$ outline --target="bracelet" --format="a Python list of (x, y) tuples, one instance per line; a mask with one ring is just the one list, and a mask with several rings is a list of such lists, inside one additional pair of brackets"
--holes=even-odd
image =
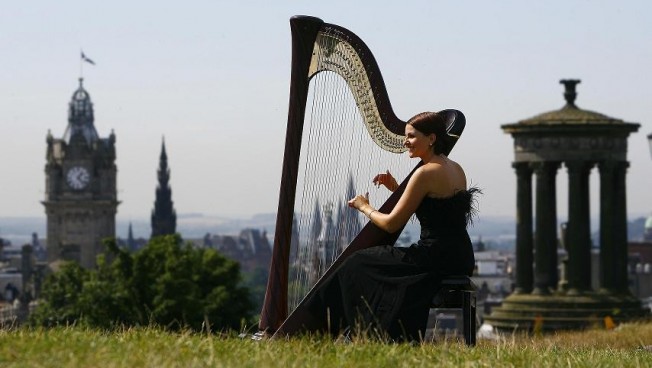
[(377, 210), (373, 209), (375, 210), (370, 211), (368, 215), (366, 216), (370, 219), (371, 219), (371, 215), (373, 212), (377, 212)]

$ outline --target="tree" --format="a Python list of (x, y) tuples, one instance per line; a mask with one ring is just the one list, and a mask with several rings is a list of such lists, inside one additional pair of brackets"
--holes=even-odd
[(259, 311), (262, 309), (268, 281), (269, 271), (268, 267), (257, 267), (249, 272), (243, 273), (243, 283), (250, 291), (251, 299), (254, 306), (254, 310)]
[(101, 256), (98, 260), (98, 269), (88, 271), (72, 263), (65, 266), (46, 280), (43, 291), (43, 299), (34, 315), (33, 322), (40, 325), (48, 325), (78, 322), (95, 327), (108, 328), (115, 326), (127, 326), (155, 324), (171, 329), (215, 330), (236, 329), (241, 327), (242, 321), (252, 322), (252, 306), (248, 288), (240, 285), (240, 271), (237, 263), (226, 258), (213, 249), (197, 249), (188, 244), (183, 245), (179, 235), (168, 235), (154, 238), (143, 249), (133, 254), (118, 248), (113, 241), (107, 243), (111, 260)]
[(39, 324), (44, 326), (65, 325), (78, 321), (80, 316), (85, 314), (81, 308), (80, 299), (83, 292), (83, 285), (90, 277), (89, 272), (76, 263), (71, 262), (62, 265), (61, 269), (57, 272), (48, 276), (44, 283), (41, 295), (42, 301), (30, 318)]

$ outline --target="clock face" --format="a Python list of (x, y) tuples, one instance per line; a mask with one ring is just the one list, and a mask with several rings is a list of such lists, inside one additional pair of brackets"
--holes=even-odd
[(90, 175), (87, 169), (83, 167), (79, 166), (74, 166), (67, 171), (66, 178), (67, 183), (72, 189), (79, 190), (85, 188), (88, 184), (90, 180)]

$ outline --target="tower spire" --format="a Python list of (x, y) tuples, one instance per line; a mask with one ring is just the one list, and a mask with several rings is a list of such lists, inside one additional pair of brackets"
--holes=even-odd
[(132, 224), (130, 221), (128, 229), (127, 246), (127, 247), (129, 250), (130, 251), (135, 251), (136, 245), (135, 240), (133, 234)]
[(156, 189), (156, 197), (151, 217), (152, 237), (173, 234), (176, 232), (176, 212), (173, 206), (173, 202), (171, 198), (172, 194), (171, 188), (169, 184), (170, 173), (164, 139), (163, 137), (161, 151), (159, 161), (159, 166), (157, 174), (158, 178), (158, 185)]

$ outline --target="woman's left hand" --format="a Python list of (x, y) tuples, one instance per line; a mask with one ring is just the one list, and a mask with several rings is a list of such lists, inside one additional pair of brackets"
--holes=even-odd
[(351, 207), (361, 210), (361, 208), (367, 205), (369, 205), (369, 193), (367, 192), (364, 196), (362, 195), (358, 195), (356, 196), (352, 199), (348, 201), (348, 206)]
[(372, 180), (373, 183), (377, 186), (383, 185), (384, 186), (393, 193), (398, 187), (399, 186), (396, 180), (389, 171), (388, 169), (385, 173), (381, 173), (375, 176)]

